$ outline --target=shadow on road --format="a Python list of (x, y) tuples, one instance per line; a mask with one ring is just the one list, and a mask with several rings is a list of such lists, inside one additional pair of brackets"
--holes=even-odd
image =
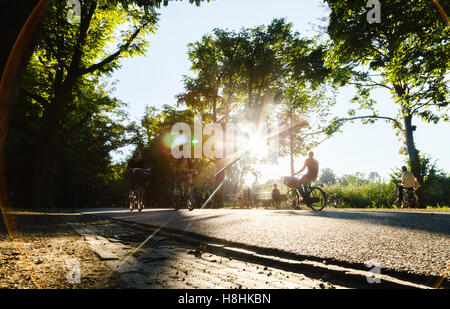
[[(295, 210), (267, 210), (267, 215), (288, 216), (326, 218), (340, 220), (352, 220), (377, 225), (381, 225), (402, 228), (412, 230), (418, 230), (446, 235), (450, 235), (450, 214), (416, 213), (401, 212), (379, 211), (374, 212), (364, 211), (338, 211), (325, 209), (321, 211)], [(247, 216), (242, 216), (242, 220), (236, 218), (239, 213), (232, 210), (228, 213), (221, 209), (219, 214), (214, 209), (207, 213), (189, 212), (185, 210), (176, 211), (168, 209), (152, 209), (150, 213), (145, 211), (141, 213), (118, 210), (93, 209), (81, 211), (91, 212), (97, 215), (146, 224), (158, 227), (161, 223), (166, 221), (179, 223), (178, 229), (182, 230), (192, 225), (220, 218), (233, 217), (226, 220), (227, 225), (244, 220), (252, 220)], [(259, 216), (266, 211), (256, 210)]]
[(408, 229), (425, 231), (447, 235), (450, 235), (450, 214), (417, 213), (380, 211), (375, 212), (357, 211), (351, 211), (347, 212), (343, 211), (324, 210), (320, 211), (301, 211), (287, 210), (285, 211), (274, 211), (278, 215), (291, 215), (307, 217), (318, 217), (345, 220), (353, 220), (362, 221), (378, 225), (383, 225)]
[[(56, 210), (48, 211), (43, 210), (35, 211), (32, 210), (28, 211), (19, 211), (13, 210), (3, 213), (4, 220), (0, 220), (0, 234), (4, 234), (8, 233), (13, 234), (19, 232), (24, 235), (29, 234), (38, 234), (42, 236), (54, 237), (58, 237), (62, 234), (73, 233), (74, 231), (70, 225), (79, 222), (78, 214), (70, 212), (70, 210), (64, 211), (54, 211)], [(98, 219), (86, 217), (82, 220), (87, 223), (98, 221)]]

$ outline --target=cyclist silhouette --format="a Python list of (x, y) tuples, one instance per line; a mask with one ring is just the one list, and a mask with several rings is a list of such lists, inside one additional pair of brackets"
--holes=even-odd
[(298, 186), (303, 185), (313, 181), (317, 179), (319, 168), (319, 163), (318, 161), (314, 159), (314, 154), (311, 150), (308, 155), (308, 157), (305, 161), (303, 168), (301, 170), (294, 174), (294, 176), (301, 173), (306, 169), (307, 169), (307, 173), (298, 180)]

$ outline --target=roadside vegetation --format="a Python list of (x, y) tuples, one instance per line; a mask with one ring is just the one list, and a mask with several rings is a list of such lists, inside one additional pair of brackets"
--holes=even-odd
[[(329, 195), (334, 195), (342, 201), (342, 207), (361, 208), (395, 208), (394, 202), (396, 199), (396, 184), (401, 183), (401, 173), (399, 167), (392, 172), (389, 180), (382, 180), (375, 171), (367, 176), (360, 173), (352, 175), (345, 175), (339, 178), (335, 177), (333, 182), (323, 181), (330, 177), (330, 170), (325, 168), (320, 179), (326, 184), (323, 190)], [(424, 203), (430, 208), (444, 208), (450, 206), (450, 175), (439, 169), (429, 156), (420, 161), (424, 177), (423, 183), (421, 185), (423, 192)]]
[[(338, 207), (347, 208), (398, 208), (395, 204), (397, 190), (395, 185), (401, 182), (401, 175), (400, 168), (393, 170), (388, 179), (382, 179), (377, 172), (372, 172), (366, 175), (362, 173), (357, 173), (350, 175), (337, 176), (330, 168), (324, 168), (321, 171), (318, 181), (328, 196), (332, 195), (338, 198), (340, 202)], [(450, 175), (437, 168), (437, 163), (433, 161), (430, 157), (426, 157), (421, 162), (421, 168), (424, 174), (424, 181), (421, 185), (424, 193), (426, 208), (431, 209), (448, 209), (450, 204)], [(288, 188), (282, 184), (282, 179), (271, 180), (261, 185), (252, 185), (252, 193), (271, 192), (273, 184), (277, 184), (282, 194), (286, 193)]]

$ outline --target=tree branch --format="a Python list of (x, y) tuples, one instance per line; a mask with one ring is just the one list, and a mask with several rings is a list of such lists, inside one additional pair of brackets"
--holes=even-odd
[(87, 68), (81, 69), (79, 73), (80, 76), (83, 75), (91, 73), (99, 69), (100, 69), (106, 65), (119, 58), (122, 53), (128, 49), (131, 44), (138, 35), (142, 29), (147, 25), (145, 23), (138, 28), (136, 30), (126, 42), (124, 45), (120, 46), (118, 50), (117, 51), (98, 63), (95, 64)]
[(350, 83), (348, 84), (353, 85), (365, 87), (371, 87), (378, 86), (386, 88), (390, 90), (392, 90), (392, 88), (386, 85), (385, 85), (371, 81), (371, 84), (364, 84), (358, 83), (352, 82), (354, 83)]
[(348, 118), (343, 118), (335, 120), (334, 122), (343, 122), (355, 120), (360, 119), (379, 119), (388, 120), (394, 122), (397, 128), (401, 129), (399, 130), (403, 130), (403, 129), (400, 122), (396, 119), (390, 117), (380, 116), (370, 115), (372, 116), (359, 116)]
[(88, 31), (94, 14), (97, 7), (97, 1), (93, 1), (88, 9), (83, 7), (83, 11), (87, 9), (86, 15), (83, 14), (86, 12), (82, 12), (81, 21), (80, 27), (74, 54), (72, 58), (72, 61), (68, 69), (68, 76), (70, 76), (72, 80), (76, 77), (76, 73), (78, 72), (80, 63), (82, 58), (82, 48), (86, 41)]
[(39, 103), (40, 103), (45, 106), (48, 106), (49, 104), (49, 102), (41, 96), (38, 95), (33, 93), (22, 87), (21, 86), (21, 91), (29, 97), (33, 99)]
[(431, 104), (429, 103), (433, 101), (433, 98), (424, 103), (417, 103), (415, 106), (414, 104), (414, 108), (411, 113), (413, 114), (417, 112), (423, 107), (429, 105), (438, 105), (436, 104)]

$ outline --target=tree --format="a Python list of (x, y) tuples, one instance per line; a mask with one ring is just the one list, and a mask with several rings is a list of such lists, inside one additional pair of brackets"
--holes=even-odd
[[(112, 165), (110, 152), (124, 146), (129, 143), (127, 135), (128, 127), (125, 123), (128, 118), (123, 110), (124, 104), (113, 97), (109, 91), (101, 86), (89, 83), (84, 85), (79, 85), (77, 100), (80, 109), (69, 108), (60, 132), (60, 138), (55, 155), (56, 159), (51, 171), (54, 181), (48, 186), (44, 188), (43, 194), (52, 196), (53, 204), (68, 207), (80, 207), (84, 204), (94, 205), (105, 197), (116, 204), (121, 197), (124, 188), (116, 166)], [(11, 110), (11, 118), (6, 145), (6, 159), (8, 163), (6, 168), (12, 204), (16, 207), (30, 207), (33, 203), (33, 180), (30, 176), (34, 166), (34, 150), (37, 146), (38, 139), (35, 133), (37, 128), (41, 127), (41, 107), (25, 94), (21, 94)], [(25, 87), (27, 84), (28, 76), (24, 82)]]
[(368, 176), (368, 180), (372, 181), (373, 182), (377, 181), (377, 180), (381, 179), (380, 175), (377, 172), (373, 171), (374, 172), (370, 172)]
[(281, 155), (288, 155), (290, 158), (290, 165), (291, 175), (295, 174), (294, 158), (300, 154), (306, 155), (306, 153), (320, 143), (318, 139), (324, 133), (327, 126), (326, 119), (329, 114), (330, 107), (334, 105), (334, 98), (328, 94), (331, 93), (326, 84), (330, 71), (324, 67), (324, 47), (317, 43), (317, 39), (301, 39), (298, 34), (294, 34), (285, 54), (283, 63), (286, 67), (286, 72), (284, 76), (278, 84), (276, 100), (280, 102), (279, 106), (278, 121), (286, 125), (282, 126), (280, 137), (282, 138), (281, 149)]
[[(14, 1), (8, 0), (2, 3), (0, 23), (0, 34), (2, 38), (2, 48), (0, 51), (0, 74), (1, 78), (0, 83), (0, 207), (8, 205), (8, 193), (5, 170), (4, 149), (9, 113), (9, 107), (16, 99), (18, 91), (18, 86), (20, 83), (25, 65), (31, 55), (35, 45), (37, 29), (51, 0), (41, 0), (37, 6), (37, 0)], [(5, 8), (9, 7), (14, 13), (12, 14)]]
[(339, 179), (339, 183), (345, 186), (352, 185), (360, 186), (368, 183), (370, 182), (366, 179), (364, 174), (359, 172), (357, 172), (351, 175), (344, 175)]
[[(195, 73), (195, 77), (184, 76), (185, 92), (177, 95), (178, 102), (185, 105), (197, 114), (202, 116), (202, 120), (207, 123), (218, 123), (225, 129), (225, 124), (229, 122), (231, 113), (236, 107), (239, 101), (238, 97), (240, 85), (240, 63), (238, 58), (242, 43), (241, 38), (234, 33), (218, 29), (214, 29), (213, 34), (204, 36), (201, 41), (189, 45), (188, 55), (192, 65), (191, 70)], [(217, 188), (224, 181), (225, 175), (222, 169), (230, 162), (226, 159), (221, 159), (217, 158), (215, 162), (217, 175), (215, 181)], [(224, 197), (223, 188), (221, 187), (216, 194), (214, 198), (214, 203), (215, 207), (221, 207), (223, 203)]]
[[(79, 79), (95, 72), (95, 74), (108, 72), (117, 67), (117, 61), (119, 57), (139, 53), (145, 45), (133, 43), (138, 35), (144, 33), (153, 26), (156, 21), (156, 14), (153, 9), (169, 4), (167, 0), (127, 0), (123, 1), (113, 0), (80, 0), (81, 15), (80, 24), (69, 25), (66, 19), (67, 13), (66, 1), (54, 1), (47, 10), (51, 1), (47, 0), (36, 1), (26, 0), (22, 1), (3, 1), (1, 12), (6, 14), (5, 18), (1, 17), (0, 31), (5, 44), (0, 55), (0, 67), (3, 72), (6, 63), (10, 64), (10, 69), (4, 72), (0, 89), (0, 108), (2, 116), (0, 126), (0, 169), (1, 201), (2, 205), (6, 205), (6, 182), (4, 178), (4, 160), (3, 156), (9, 108), (16, 99), (16, 94), (20, 84), (22, 70), (26, 65), (38, 42), (36, 29), (40, 29), (40, 35), (45, 38), (39, 44), (51, 43), (49, 52), (39, 59), (43, 63), (45, 72), (53, 76), (54, 83), (50, 83), (54, 88), (53, 95), (47, 97), (28, 91), (29, 96), (41, 103), (53, 103), (47, 104), (46, 123), (47, 128), (42, 130), (41, 135), (48, 138), (42, 141), (41, 153), (37, 155), (43, 164), (40, 172), (34, 172), (37, 185), (36, 196), (39, 201), (40, 191), (48, 173), (48, 167), (53, 159), (48, 156), (56, 146), (55, 138), (58, 124), (61, 120), (66, 102), (71, 102), (72, 91)], [(114, 23), (124, 16), (123, 11), (128, 13), (128, 23), (140, 21), (142, 25), (136, 25), (135, 31), (128, 34), (116, 52), (109, 55), (98, 61), (103, 55), (100, 49), (110, 40)], [(111, 23), (105, 13), (115, 11), (122, 14), (111, 14)], [(39, 27), (44, 13), (47, 13), (46, 20), (43, 25)], [(23, 28), (19, 39), (15, 39), (26, 20), (27, 22)], [(201, 0), (189, 0), (190, 3), (200, 4)], [(106, 39), (101, 41), (102, 34), (106, 35)], [(15, 49), (11, 50), (15, 41)]]
[(328, 184), (332, 184), (336, 183), (337, 179), (337, 178), (333, 171), (329, 168), (324, 168), (326, 169), (323, 169), (320, 177), (319, 178), (319, 182), (321, 183)]
[[(147, 201), (153, 205), (157, 204), (161, 206), (171, 206), (170, 203), (173, 199), (173, 168), (177, 166), (177, 161), (171, 154), (171, 149), (176, 138), (171, 132), (173, 125), (177, 123), (191, 123), (194, 113), (188, 109), (177, 109), (169, 105), (164, 105), (161, 110), (151, 107), (146, 107), (146, 112), (141, 122), (141, 127), (142, 133), (136, 132), (138, 136), (135, 141), (138, 147), (144, 155), (144, 162), (147, 167), (151, 168), (153, 177), (156, 181), (152, 181), (147, 188), (148, 196)], [(215, 170), (211, 165), (211, 160), (207, 159), (196, 159), (192, 162), (199, 173), (199, 175), (192, 180), (199, 193), (204, 193), (211, 192), (210, 185)], [(195, 146), (191, 143), (191, 147)]]
[[(80, 94), (76, 91), (80, 84), (90, 83), (93, 79), (96, 83), (102, 75), (111, 71), (118, 67), (119, 57), (139, 55), (145, 52), (146, 43), (143, 39), (144, 35), (154, 30), (157, 17), (156, 13), (131, 7), (124, 9), (114, 6), (99, 3), (94, 0), (86, 0), (81, 3), (81, 16), (79, 24), (71, 24), (66, 20), (67, 12), (66, 2), (54, 2), (48, 11), (38, 47), (29, 64), (27, 70), (40, 73), (38, 78), (27, 88), (23, 88), (23, 92), (42, 106), (42, 124), (38, 130), (38, 139), (33, 177), (34, 196), (37, 206), (42, 202), (41, 193), (46, 186), (51, 188), (53, 181), (52, 167), (57, 160), (56, 156), (60, 141), (66, 115), (73, 109), (77, 109)], [(116, 36), (115, 29), (124, 23), (135, 24), (120, 37)], [(108, 54), (104, 52), (109, 42), (113, 41), (119, 42), (115, 52)], [(45, 204), (52, 204), (51, 194), (44, 197)], [(51, 189), (45, 192), (51, 193)]]
[[(343, 85), (356, 85), (357, 94), (353, 101), (359, 104), (361, 110), (370, 110), (370, 115), (358, 115), (352, 110), (349, 118), (338, 119), (334, 122), (335, 128), (350, 120), (362, 119), (364, 123), (372, 123), (378, 119), (390, 121), (396, 129), (398, 133), (402, 134), (412, 171), (419, 181), (423, 181), (423, 175), (420, 170), (420, 155), (415, 143), (414, 134), (416, 127), (413, 123), (413, 118), (420, 118), (427, 123), (436, 123), (441, 120), (448, 121), (448, 82), (447, 82), (450, 53), (448, 42), (450, 28), (447, 21), (443, 20), (430, 1), (420, 0), (413, 3), (405, 0), (382, 1), (382, 19), (380, 23), (369, 23), (366, 18), (367, 13), (366, 2), (354, 0), (334, 1), (326, 0), (330, 9), (328, 33), (331, 38), (328, 56), (328, 65), (334, 68), (335, 81)], [(381, 115), (376, 109), (376, 101), (370, 97), (371, 90), (381, 87), (390, 91), (398, 108), (398, 115)]]
[(281, 105), (280, 111), (277, 116), (280, 123), (286, 123), (281, 128), (281, 136), (280, 151), (281, 155), (288, 155), (290, 159), (290, 167), (291, 175), (294, 175), (295, 171), (294, 160), (296, 156), (305, 154), (323, 141), (318, 139), (324, 134), (328, 124), (325, 120), (329, 114), (329, 109), (334, 103), (333, 98), (328, 97), (325, 85), (313, 90), (308, 82), (295, 82), (292, 84), (285, 84), (280, 97)]
[[(282, 105), (289, 105), (291, 113), (300, 111), (305, 113), (308, 108), (311, 113), (320, 109), (323, 93), (312, 93), (312, 89), (322, 82), (328, 73), (323, 64), (323, 51), (311, 40), (302, 39), (299, 34), (292, 31), (292, 25), (283, 19), (275, 19), (267, 26), (261, 26), (233, 32), (216, 29), (210, 34), (203, 37), (201, 41), (189, 45), (189, 58), (192, 63), (191, 69), (194, 73), (195, 77), (185, 77), (185, 92), (177, 96), (179, 103), (185, 105), (197, 113), (201, 113), (204, 121), (219, 123), (223, 126), (231, 120), (253, 126), (258, 131), (268, 122), (277, 120), (271, 113), (270, 107), (276, 100)], [(216, 161), (217, 171), (216, 185), (222, 183), (224, 178), (223, 167), (237, 158), (233, 157)], [(216, 204), (219, 208), (223, 199), (221, 189), (217, 195)], [(240, 160), (245, 160), (244, 154), (237, 154)], [(285, 129), (290, 131), (297, 124)], [(261, 139), (261, 143), (268, 142)]]

